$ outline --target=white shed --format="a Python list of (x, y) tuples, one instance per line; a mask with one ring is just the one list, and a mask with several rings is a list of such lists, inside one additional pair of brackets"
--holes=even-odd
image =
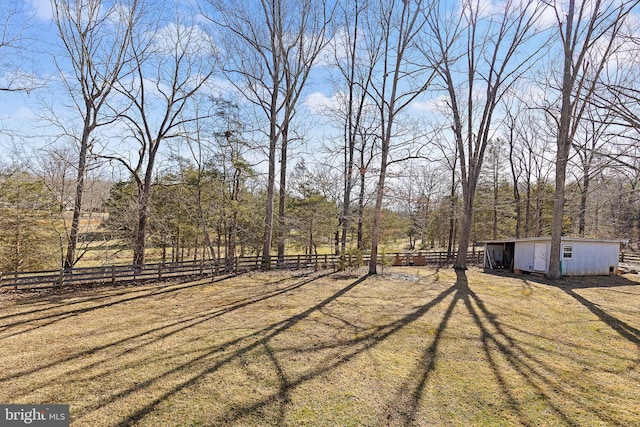
[[(561, 243), (561, 266), (562, 274), (568, 276), (599, 275), (617, 274), (620, 247), (624, 240), (612, 240), (563, 237)], [(503, 268), (518, 272), (527, 272), (548, 273), (551, 242), (551, 237), (540, 237), (536, 238), (510, 239), (485, 242), (485, 269)]]

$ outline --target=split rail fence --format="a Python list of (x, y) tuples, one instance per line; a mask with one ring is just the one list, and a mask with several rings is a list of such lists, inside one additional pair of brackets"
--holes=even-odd
[[(8, 290), (31, 289), (40, 289), (73, 285), (93, 285), (138, 283), (174, 279), (180, 279), (243, 273), (262, 269), (262, 257), (239, 257), (231, 264), (210, 260), (204, 260), (136, 265), (116, 265), (96, 267), (85, 267), (69, 269), (26, 272), (13, 272), (0, 274), (0, 289)], [(287, 269), (291, 270), (308, 269), (353, 269), (369, 263), (370, 255), (366, 254), (361, 257), (349, 256), (343, 259), (335, 255), (293, 255), (285, 256), (284, 263), (278, 266), (276, 258), (272, 257), (271, 269)], [(453, 262), (455, 255), (444, 252), (422, 252), (420, 253), (392, 253), (379, 258), (380, 263), (397, 266), (445, 265)], [(467, 264), (481, 264), (483, 260), (483, 251), (467, 253)]]
[(620, 254), (619, 261), (625, 263), (637, 264), (640, 265), (640, 252), (621, 252)]

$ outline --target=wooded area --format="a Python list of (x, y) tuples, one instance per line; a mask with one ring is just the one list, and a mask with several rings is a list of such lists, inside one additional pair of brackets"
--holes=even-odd
[(262, 267), (283, 266), (290, 255), (329, 255), (342, 259), (366, 256), (373, 275), (389, 252), (431, 250), (462, 254), (452, 262), (456, 268), (467, 268), (466, 252), (482, 241), (504, 237), (552, 236), (550, 277), (559, 277), (560, 236), (628, 239), (630, 249), (640, 247), (640, 33), (640, 0), (578, 1), (498, 1), (268, 0), (262, 1), (50, 0), (50, 10), (35, 10), (30, 3), (11, 0), (0, 4), (0, 132), (0, 271), (50, 270), (113, 265), (128, 259), (131, 265), (207, 260), (232, 269), (238, 257), (260, 256)]

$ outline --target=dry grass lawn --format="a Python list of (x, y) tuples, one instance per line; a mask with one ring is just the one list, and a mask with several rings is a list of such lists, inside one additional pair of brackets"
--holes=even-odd
[(636, 276), (565, 279), (554, 285), (534, 276), (500, 277), (473, 270), (457, 274), (452, 269), (394, 268), (374, 277), (321, 273), (255, 273), (238, 277), (179, 284), (77, 290), (45, 295), (0, 294), (0, 403), (69, 403), (73, 426), (218, 426), (318, 425), (323, 426), (518, 426), (640, 426), (640, 278)]

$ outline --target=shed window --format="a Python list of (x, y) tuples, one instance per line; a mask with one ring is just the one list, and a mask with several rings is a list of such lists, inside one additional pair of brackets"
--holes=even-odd
[(571, 245), (565, 245), (563, 246), (562, 257), (564, 259), (572, 259), (573, 251), (573, 246)]

